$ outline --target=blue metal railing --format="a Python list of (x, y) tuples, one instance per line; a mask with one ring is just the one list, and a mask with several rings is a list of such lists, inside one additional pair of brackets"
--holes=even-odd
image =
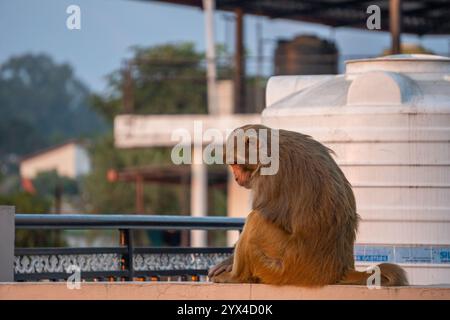
[[(138, 229), (165, 230), (243, 230), (244, 218), (137, 215), (122, 215), (112, 214), (98, 215), (80, 214), (72, 215), (38, 214), (15, 214), (16, 229), (59, 229), (111, 229), (119, 231), (119, 246), (111, 247), (69, 248), (62, 247), (44, 248), (15, 248), (15, 279), (19, 281), (42, 280), (42, 279), (57, 280), (67, 279), (69, 275), (65, 270), (68, 264), (80, 264), (82, 268), (82, 278), (88, 280), (110, 280), (157, 279), (162, 277), (175, 276), (187, 278), (198, 278), (207, 274), (208, 268), (230, 255), (234, 249), (230, 247), (206, 247), (202, 248), (184, 247), (136, 247), (133, 242), (133, 232)], [(450, 268), (450, 245), (436, 245), (402, 244), (396, 245), (384, 244), (355, 244), (354, 253), (356, 263), (367, 264), (386, 262), (405, 264), (426, 264)]]
[(241, 218), (217, 217), (166, 216), (160, 215), (131, 215), (109, 214), (96, 215), (84, 214), (16, 214), (15, 220), (16, 228), (27, 229), (33, 229), (37, 228), (46, 229), (154, 229), (163, 230), (167, 229), (176, 230), (238, 230), (242, 229), (245, 219)]
[(233, 248), (227, 247), (203, 248), (181, 247), (135, 247), (133, 241), (133, 231), (138, 229), (169, 230), (241, 230), (244, 223), (244, 218), (143, 215), (131, 215), (109, 214), (100, 215), (80, 214), (63, 215), (59, 214), (16, 214), (15, 219), (16, 229), (112, 229), (119, 230), (119, 247), (71, 248), (15, 248), (15, 281), (58, 280), (67, 279), (70, 275), (65, 270), (69, 264), (82, 264), (82, 279), (107, 280), (117, 280), (152, 279), (164, 276), (179, 276), (198, 279), (202, 275), (206, 275), (209, 267), (232, 253)]

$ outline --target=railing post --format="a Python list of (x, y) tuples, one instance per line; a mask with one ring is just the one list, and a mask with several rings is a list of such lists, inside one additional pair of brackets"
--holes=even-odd
[[(208, 197), (208, 178), (207, 165), (204, 163), (202, 158), (203, 152), (201, 141), (194, 141), (193, 162), (191, 165), (191, 215), (193, 216), (202, 217), (207, 215), (208, 207), (207, 199)], [(193, 230), (191, 233), (191, 247), (205, 247), (207, 244), (207, 233), (203, 230)]]
[(125, 255), (125, 259), (124, 264), (125, 266), (128, 271), (128, 281), (132, 281), (134, 276), (133, 255), (134, 250), (133, 241), (133, 234), (132, 230), (128, 229), (120, 229), (120, 245), (122, 246), (126, 246), (127, 248), (127, 254)]
[(14, 250), (15, 228), (15, 206), (0, 206), (0, 282), (10, 282), (14, 281)]

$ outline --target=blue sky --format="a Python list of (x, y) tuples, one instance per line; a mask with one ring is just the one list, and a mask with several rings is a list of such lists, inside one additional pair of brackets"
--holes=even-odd
[[(147, 46), (172, 42), (190, 41), (195, 43), (199, 50), (204, 50), (204, 18), (201, 10), (182, 6), (164, 4), (150, 1), (114, 0), (0, 0), (0, 64), (12, 56), (28, 52), (49, 54), (58, 62), (67, 62), (74, 66), (76, 75), (88, 85), (92, 90), (101, 91), (105, 86), (104, 76), (119, 67), (122, 60), (130, 55), (129, 48), (134, 45)], [(271, 56), (274, 46), (273, 40), (280, 38), (290, 38), (299, 34), (313, 34), (336, 41), (341, 53), (349, 55), (353, 54), (376, 55), (389, 46), (389, 35), (383, 32), (352, 30), (354, 29), (332, 29), (328, 27), (305, 23), (291, 22), (284, 20), (273, 20), (246, 15), (245, 24), (245, 32), (246, 46), (251, 54), (256, 54), (256, 22), (262, 20), (265, 43), (265, 56)], [(403, 41), (419, 43), (438, 53), (447, 54), (450, 46), (450, 36), (431, 36), (420, 39), (415, 36), (405, 36)], [(67, 30), (66, 25), (67, 14), (65, 9), (72, 4), (80, 5), (81, 11), (81, 30)], [(224, 43), (227, 26), (223, 17), (225, 12), (218, 12), (215, 17), (216, 25), (216, 42)], [(227, 28), (232, 33), (232, 25)]]

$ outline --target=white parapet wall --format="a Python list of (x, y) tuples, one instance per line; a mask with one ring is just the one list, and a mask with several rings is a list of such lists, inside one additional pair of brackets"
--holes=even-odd
[(42, 300), (142, 300), (279, 300), (287, 299), (298, 300), (388, 300), (405, 299), (424, 300), (450, 300), (450, 287), (386, 287), (378, 289), (369, 289), (363, 286), (327, 286), (320, 288), (306, 288), (290, 286), (274, 286), (259, 284), (232, 284), (163, 282), (159, 283), (143, 282), (129, 282), (117, 283), (99, 282), (81, 283), (80, 289), (68, 289), (66, 283), (44, 283), (10, 283), (0, 284), (0, 300), (33, 300), (37, 299)]
[[(153, 147), (158, 146), (173, 146), (180, 142), (179, 138), (173, 134), (184, 132), (188, 133), (193, 139), (195, 131), (202, 130), (201, 134), (208, 129), (218, 130), (225, 137), (226, 132), (247, 124), (257, 123), (261, 123), (261, 115), (257, 114), (236, 114), (215, 116), (211, 115), (121, 115), (116, 117), (114, 121), (114, 136), (115, 146), (119, 148)], [(204, 144), (211, 142), (207, 137)]]

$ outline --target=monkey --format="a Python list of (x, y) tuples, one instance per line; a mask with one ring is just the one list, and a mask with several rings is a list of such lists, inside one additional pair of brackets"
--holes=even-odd
[[(307, 287), (317, 287), (333, 284), (343, 284), (366, 285), (369, 273), (355, 271), (353, 249), (359, 220), (359, 216), (356, 211), (356, 203), (351, 185), (333, 158), (333, 151), (311, 137), (300, 133), (284, 130), (277, 130), (261, 125), (247, 125), (236, 129), (228, 138), (225, 153), (236, 181), (239, 185), (253, 191), (252, 210), (248, 215), (232, 256), (210, 269), (208, 274), (212, 282), (225, 283), (260, 283), (276, 285), (295, 285)], [(265, 130), (278, 139), (279, 168), (275, 174), (261, 174), (261, 170), (269, 165), (262, 163), (259, 153), (255, 163), (250, 163), (247, 148), (243, 154), (230, 147), (232, 139), (244, 139), (246, 148), (252, 144), (245, 132)], [(400, 286), (408, 284), (405, 271), (397, 265), (388, 263), (378, 264), (381, 272), (381, 286)], [(232, 134), (238, 130), (245, 133), (242, 137)], [(255, 143), (259, 146), (262, 142), (257, 135)], [(265, 142), (270, 146), (273, 138), (267, 138)], [(228, 157), (231, 150), (233, 155)]]

